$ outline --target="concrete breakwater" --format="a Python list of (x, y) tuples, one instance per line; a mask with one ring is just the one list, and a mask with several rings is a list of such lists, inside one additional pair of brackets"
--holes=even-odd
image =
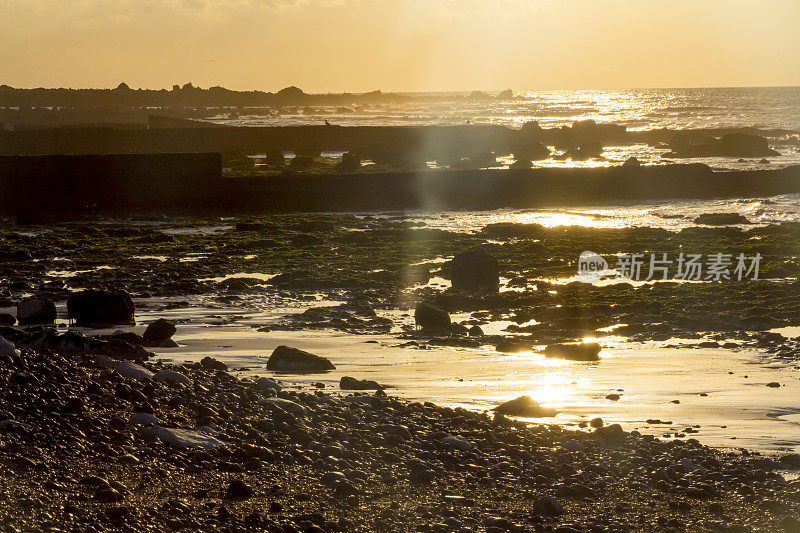
[(221, 193), (221, 159), (219, 153), (50, 155), (44, 156), (0, 156), (0, 214), (46, 221), (49, 217), (86, 214), (92, 212), (135, 212), (141, 210), (204, 210), (214, 205)]
[(702, 164), (690, 164), (631, 168), (619, 167), (584, 169), (484, 170), (451, 170), (343, 175), (283, 176), (256, 179), (226, 178), (224, 205), (231, 210), (263, 212), (276, 211), (355, 211), (421, 209), (479, 209), (543, 207), (586, 203), (677, 198), (705, 198), (763, 196), (800, 192), (800, 167), (790, 167), (782, 170), (715, 172)]
[(505, 207), (522, 208), (619, 201), (676, 198), (713, 198), (766, 196), (800, 192), (800, 166), (776, 170), (713, 172), (708, 166), (699, 164), (580, 169), (444, 170), (377, 173), (222, 177), (220, 154), (127, 154), (108, 155), (0, 157), (0, 208), (5, 216), (18, 216), (32, 211), (62, 216), (83, 215), (92, 213), (195, 212), (362, 211), (416, 209), (491, 209)]

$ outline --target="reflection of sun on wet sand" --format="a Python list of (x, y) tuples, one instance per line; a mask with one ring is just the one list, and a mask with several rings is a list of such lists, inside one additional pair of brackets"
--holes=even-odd
[[(342, 375), (373, 380), (392, 385), (391, 394), (408, 399), (476, 410), (488, 410), (508, 399), (526, 395), (559, 412), (555, 418), (536, 421), (574, 427), (598, 415), (609, 423), (620, 423), (627, 430), (673, 438), (689, 426), (693, 437), (715, 447), (760, 449), (766, 452), (784, 450), (797, 440), (794, 427), (773, 416), (784, 413), (791, 398), (798, 392), (791, 365), (765, 365), (757, 352), (663, 347), (676, 341), (627, 346), (622, 337), (602, 352), (601, 362), (597, 364), (550, 359), (535, 353), (499, 354), (490, 349), (436, 348), (421, 351), (398, 347), (394, 337), (323, 332), (257, 332), (251, 328), (232, 326), (210, 327), (188, 323), (175, 334), (180, 347), (156, 352), (165, 361), (198, 361), (208, 355), (226, 362), (231, 368), (247, 368), (239, 376), (272, 376), (287, 387), (313, 391), (319, 382), (325, 385), (324, 391), (336, 391)], [(334, 372), (307, 375), (276, 374), (266, 370), (266, 363), (274, 348), (281, 345), (295, 346), (327, 358), (337, 366)], [(622, 401), (610, 403), (604, 396), (619, 390)], [(774, 392), (764, 388), (765, 384), (778, 381), (785, 386)], [(654, 419), (670, 421), (669, 425), (645, 423)]]

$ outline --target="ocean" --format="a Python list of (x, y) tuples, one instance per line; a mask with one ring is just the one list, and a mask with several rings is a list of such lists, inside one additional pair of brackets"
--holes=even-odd
[[(558, 128), (582, 120), (623, 125), (631, 131), (651, 130), (665, 128), (677, 130), (751, 127), (766, 130), (770, 146), (782, 154), (764, 163), (761, 158), (742, 160), (735, 158), (703, 158), (681, 159), (687, 163), (705, 163), (717, 170), (750, 170), (783, 167), (800, 163), (800, 86), (766, 88), (649, 89), (520, 91), (511, 99), (500, 99), (489, 93), (475, 99), (468, 93), (405, 93), (414, 99), (408, 104), (380, 104), (357, 106), (287, 106), (250, 114), (244, 108), (237, 116), (219, 115), (209, 119), (215, 123), (245, 126), (281, 126), (330, 124), (344, 126), (499, 125), (519, 129), (524, 123), (535, 120), (544, 128)], [(646, 164), (661, 164), (669, 148), (638, 144), (605, 147), (604, 160), (572, 161), (552, 158), (536, 162), (535, 167), (588, 167), (617, 165), (633, 155)], [(512, 162), (501, 158), (493, 168), (505, 168)], [(439, 162), (430, 161), (430, 168), (439, 168)]]
[(446, 125), (475, 124), (494, 124), (517, 128), (527, 121), (536, 120), (545, 128), (565, 126), (577, 120), (593, 119), (598, 122), (624, 125), (630, 130), (752, 127), (800, 131), (800, 87), (761, 88), (634, 89), (606, 90), (546, 90), (517, 92), (512, 99), (482, 98), (469, 98), (470, 92), (432, 93), (403, 93), (416, 99), (408, 105), (384, 104), (342, 107), (326, 106), (310, 107), (294, 106), (282, 108), (269, 116), (241, 115), (235, 119), (219, 116), (215, 121), (244, 125), (297, 125), (318, 124), (324, 121), (345, 126), (369, 125), (374, 126)]

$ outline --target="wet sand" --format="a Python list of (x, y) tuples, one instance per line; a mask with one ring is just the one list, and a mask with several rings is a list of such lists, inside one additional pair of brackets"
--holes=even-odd
[[(558, 412), (557, 417), (525, 420), (574, 428), (598, 416), (611, 423), (620, 423), (626, 431), (636, 430), (665, 439), (694, 438), (707, 445), (723, 448), (745, 448), (768, 453), (800, 451), (800, 430), (796, 398), (800, 397), (800, 372), (795, 362), (777, 362), (752, 349), (739, 350), (679, 347), (696, 343), (696, 339), (631, 343), (622, 337), (602, 337), (602, 361), (593, 364), (549, 359), (538, 353), (501, 354), (490, 345), (478, 349), (430, 346), (425, 349), (404, 346), (395, 336), (347, 334), (330, 330), (259, 332), (254, 328), (307, 308), (297, 304), (265, 313), (234, 308), (210, 309), (197, 308), (141, 313), (142, 322), (165, 316), (180, 322), (175, 338), (179, 348), (155, 350), (160, 359), (171, 362), (196, 361), (210, 355), (235, 368), (248, 368), (238, 376), (271, 376), (298, 390), (314, 391), (321, 382), (325, 391), (337, 392), (341, 376), (374, 380), (392, 387), (387, 392), (402, 398), (485, 412), (512, 398), (527, 395)], [(266, 370), (266, 361), (278, 345), (294, 346), (331, 359), (338, 369), (329, 373), (298, 375), (276, 373)], [(320, 301), (308, 305), (337, 305), (341, 302)], [(607, 400), (606, 396), (616, 393), (622, 397), (617, 401)], [(778, 389), (765, 386), (773, 381), (782, 384)], [(646, 423), (654, 419), (669, 423)]]

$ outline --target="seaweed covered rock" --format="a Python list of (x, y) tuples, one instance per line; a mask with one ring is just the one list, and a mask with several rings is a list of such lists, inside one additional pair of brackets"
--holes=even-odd
[(575, 361), (598, 361), (601, 347), (597, 342), (588, 342), (586, 343), (567, 343), (553, 344), (549, 345), (545, 348), (544, 353), (547, 358), (557, 358)]
[(416, 325), (422, 329), (439, 328), (445, 328), (450, 326), (451, 322), (449, 314), (445, 311), (428, 303), (422, 302), (416, 305), (414, 317)]
[(17, 306), (17, 320), (20, 325), (43, 324), (53, 324), (57, 315), (55, 304), (49, 299), (40, 297), (31, 297), (20, 302)]
[(275, 348), (267, 363), (267, 369), (278, 372), (309, 373), (323, 372), (335, 369), (335, 366), (326, 358), (295, 348), (282, 345)]
[(499, 291), (499, 261), (489, 254), (479, 249), (474, 249), (458, 253), (446, 266), (449, 271), (453, 289), (457, 290), (474, 291)]
[(123, 290), (110, 291), (98, 290), (88, 290), (70, 296), (67, 302), (68, 319), (75, 321), (76, 326), (93, 327), (99, 327), (124, 324), (129, 325), (135, 324), (134, 313), (135, 307), (129, 294)]
[(143, 335), (143, 341), (146, 346), (161, 346), (169, 340), (176, 333), (176, 327), (173, 321), (160, 318), (148, 325)]
[(385, 388), (374, 380), (363, 380), (344, 375), (340, 380), (340, 384), (339, 385), (341, 390), (382, 390)]

